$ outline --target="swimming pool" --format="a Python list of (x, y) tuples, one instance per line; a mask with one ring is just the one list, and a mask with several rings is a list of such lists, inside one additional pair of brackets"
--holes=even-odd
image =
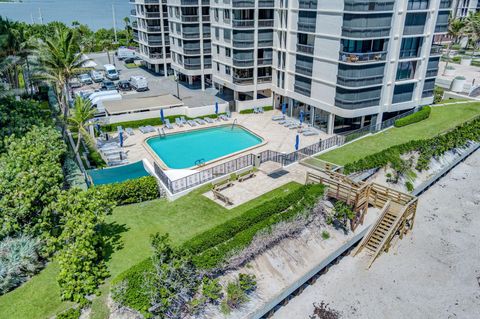
[(228, 126), (215, 127), (167, 135), (166, 137), (157, 137), (146, 140), (146, 143), (167, 167), (175, 169), (183, 169), (196, 166), (200, 163), (204, 163), (259, 145), (264, 141), (261, 138), (247, 130), (239, 126), (228, 125)]

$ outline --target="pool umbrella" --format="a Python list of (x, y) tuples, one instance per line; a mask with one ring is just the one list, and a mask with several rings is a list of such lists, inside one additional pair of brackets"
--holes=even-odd
[(160, 111), (160, 115), (162, 123), (162, 124), (166, 122), (165, 121), (164, 112), (162, 108)]
[(285, 101), (282, 105), (282, 114), (285, 115), (286, 113), (286, 105)]
[(300, 137), (297, 133), (296, 137), (295, 148), (296, 151), (300, 150), (299, 149)]
[(121, 130), (119, 133), (119, 139), (120, 147), (123, 147), (123, 141), (124, 143), (123, 138), (123, 133)]
[(218, 114), (219, 109), (218, 106), (218, 102), (216, 102), (215, 105), (215, 114)]
[(300, 123), (302, 126), (304, 119), (304, 112), (302, 109), (300, 112), (299, 121), (300, 119)]

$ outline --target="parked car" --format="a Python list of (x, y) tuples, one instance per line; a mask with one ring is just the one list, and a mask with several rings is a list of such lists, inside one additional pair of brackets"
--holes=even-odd
[(136, 51), (132, 49), (124, 47), (119, 47), (116, 53), (118, 59), (121, 60), (128, 58), (135, 58), (136, 56)]
[(103, 75), (100, 71), (92, 70), (90, 73), (90, 75), (92, 79), (95, 83), (99, 83), (103, 81), (104, 80), (104, 76)]
[(104, 64), (105, 74), (106, 78), (113, 81), (114, 80), (118, 80), (119, 78), (119, 74), (115, 66), (111, 64), (106, 64), (105, 66)]
[(145, 77), (141, 76), (131, 76), (130, 79), (130, 85), (137, 91), (145, 91), (149, 90), (148, 85), (147, 79)]
[(126, 58), (124, 61), (125, 64), (128, 64), (135, 63), (135, 58)]
[(117, 87), (119, 91), (131, 91), (132, 89), (130, 82), (127, 80), (122, 80), (117, 83)]
[(69, 84), (70, 88), (78, 88), (82, 86), (82, 85), (78, 78), (72, 78), (71, 80), (70, 78)]
[(79, 80), (81, 84), (86, 85), (84, 84), (88, 85), (93, 84), (93, 81), (91, 77), (87, 74), (80, 74), (78, 77)]
[(116, 90), (116, 87), (114, 82), (113, 81), (105, 80), (102, 82), (102, 86), (101, 89), (105, 91)]

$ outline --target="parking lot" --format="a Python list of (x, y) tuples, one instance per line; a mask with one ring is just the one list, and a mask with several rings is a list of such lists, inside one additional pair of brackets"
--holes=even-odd
[[(126, 92), (121, 92), (124, 99), (147, 97), (168, 94), (177, 95), (177, 84), (173, 76), (165, 77), (157, 75), (145, 68), (139, 67), (130, 69), (126, 67), (124, 62), (115, 58), (114, 53), (110, 53), (111, 63), (115, 65), (119, 73), (120, 80), (126, 80), (135, 75), (144, 76), (148, 82), (149, 90), (145, 92), (137, 92), (133, 90)], [(186, 106), (195, 107), (210, 105), (216, 104), (214, 102), (223, 103), (226, 101), (218, 94), (218, 91), (212, 88), (207, 88), (204, 92), (200, 89), (192, 89), (181, 83), (178, 86), (180, 99), (184, 102)], [(87, 55), (98, 65), (94, 68), (98, 70), (103, 70), (103, 65), (109, 64), (107, 53), (95, 53)], [(99, 90), (102, 84), (100, 83), (89, 85), (84, 85), (80, 88), (74, 90), (76, 91), (83, 90)]]

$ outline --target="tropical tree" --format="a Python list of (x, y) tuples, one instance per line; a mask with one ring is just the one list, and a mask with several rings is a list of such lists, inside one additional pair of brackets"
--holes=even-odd
[(75, 151), (78, 153), (80, 145), (82, 138), (88, 143), (92, 143), (90, 136), (88, 132), (88, 127), (94, 124), (90, 121), (95, 115), (95, 109), (93, 109), (90, 101), (81, 97), (77, 97), (74, 103), (72, 114), (68, 120), (71, 128), (73, 130), (78, 132), (77, 145), (76, 143)]
[(132, 32), (131, 22), (129, 17), (125, 17), (123, 20), (125, 24), (126, 38), (126, 42), (127, 46), (128, 46), (132, 38), (133, 38), (131, 34)]
[(452, 39), (452, 41), (448, 44), (447, 49), (447, 57), (445, 67), (443, 73), (445, 76), (445, 72), (448, 66), (450, 57), (451, 46), (457, 42), (459, 37), (463, 35), (465, 25), (463, 21), (459, 19), (450, 19), (449, 21), (448, 30), (448, 34)]
[(85, 63), (90, 60), (85, 57), (79, 45), (78, 40), (73, 30), (58, 27), (52, 36), (47, 38), (39, 44), (38, 51), (39, 61), (42, 68), (40, 77), (55, 84), (55, 92), (60, 106), (63, 111), (64, 122), (64, 131), (66, 125), (69, 112), (68, 91), (68, 82), (74, 75), (80, 73), (84, 68)]
[(477, 46), (480, 39), (480, 13), (475, 13), (477, 14), (470, 13), (465, 19), (464, 21), (465, 25), (464, 30), (464, 34), (468, 36), (469, 39), (473, 46), (472, 57), (474, 57)]

